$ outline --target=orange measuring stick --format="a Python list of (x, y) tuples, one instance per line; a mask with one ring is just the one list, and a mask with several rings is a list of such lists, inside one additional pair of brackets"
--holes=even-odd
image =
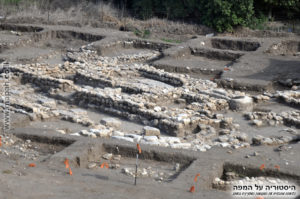
[(69, 175), (73, 175), (73, 173), (70, 167), (69, 168)]
[(199, 173), (197, 174), (196, 175), (194, 179), (194, 182), (197, 182), (198, 178), (199, 176), (200, 178), (200, 174)]
[(137, 144), (137, 148), (140, 155), (142, 153), (141, 148), (139, 144)]
[(66, 169), (70, 168), (69, 164), (69, 160), (66, 158), (64, 162)]

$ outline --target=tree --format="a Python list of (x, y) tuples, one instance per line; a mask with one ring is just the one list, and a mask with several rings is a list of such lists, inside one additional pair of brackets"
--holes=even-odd
[(218, 32), (229, 31), (233, 31), (233, 28), (237, 26), (246, 26), (250, 23), (251, 19), (254, 15), (253, 0), (205, 0), (199, 5), (199, 9), (202, 14), (201, 20), (203, 24), (207, 25), (207, 26), (215, 28)]
[(273, 10), (274, 8), (278, 8), (280, 7), (286, 10), (287, 16), (289, 18), (290, 18), (297, 12), (299, 12), (300, 0), (264, 0), (268, 7), (269, 8), (268, 13), (269, 20), (273, 18)]

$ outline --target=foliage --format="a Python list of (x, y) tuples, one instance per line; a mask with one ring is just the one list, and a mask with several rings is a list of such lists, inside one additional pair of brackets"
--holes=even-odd
[(235, 26), (241, 25), (246, 26), (249, 22), (254, 13), (253, 6), (253, 0), (185, 0), (187, 1), (179, 0), (135, 0), (133, 6), (134, 10), (137, 11), (138, 16), (144, 19), (154, 16), (154, 15), (164, 17), (171, 19), (180, 19), (193, 18), (193, 20), (204, 24), (214, 28), (219, 32), (226, 31), (232, 31)]
[(263, 30), (265, 27), (266, 22), (267, 24), (268, 18), (268, 17), (264, 15), (264, 14), (260, 12), (257, 17), (253, 17), (250, 22), (248, 26), (248, 27), (252, 29), (256, 29)]
[(280, 6), (288, 8), (286, 7), (292, 7), (296, 6), (299, 2), (299, 0), (283, 0), (285, 1), (279, 0), (264, 0), (265, 4), (266, 3), (270, 6), (276, 7)]
[[(109, 3), (113, 2), (115, 6), (123, 11), (127, 9), (131, 16), (146, 20), (153, 17), (166, 18), (172, 20), (186, 21), (206, 25), (214, 29), (219, 32), (231, 31), (238, 26), (246, 26), (252, 28), (263, 28), (263, 24), (267, 21), (267, 15), (271, 19), (277, 17), (281, 19), (299, 19), (300, 15), (300, 0), (71, 0), (70, 7), (79, 3), (98, 3), (102, 1)], [(49, 7), (49, 3), (56, 4), (52, 7), (59, 7), (59, 5), (66, 0), (0, 0), (0, 6), (8, 7), (13, 6), (17, 8), (23, 8), (30, 5), (40, 5), (37, 7), (42, 8)], [(149, 37), (150, 33), (151, 32), (135, 30), (135, 34), (141, 37)]]
[(172, 43), (181, 43), (181, 41), (179, 40), (174, 39), (162, 38), (161, 40), (165, 42)]
[(22, 1), (20, 0), (1, 0), (1, 4), (2, 3), (5, 5), (17, 5)]
[(250, 22), (254, 14), (253, 4), (253, 0), (225, 0), (227, 1), (219, 0), (209, 0), (201, 5), (203, 15), (201, 19), (202, 19), (203, 24), (207, 25), (207, 26), (215, 28), (219, 32), (228, 31), (232, 31), (234, 27), (241, 25), (242, 26), (247, 26)]
[(150, 30), (147, 30), (141, 31), (137, 29), (136, 29), (133, 31), (136, 36), (143, 38), (149, 38), (151, 33)]
[(264, 0), (263, 2), (265, 3), (268, 8), (269, 6), (270, 11), (272, 11), (272, 9), (277, 8), (283, 10), (284, 10), (285, 13), (287, 18), (291, 19), (291, 18), (300, 13), (300, 0)]

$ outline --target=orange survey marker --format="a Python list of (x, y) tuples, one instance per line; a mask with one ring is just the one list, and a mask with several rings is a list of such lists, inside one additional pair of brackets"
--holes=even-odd
[(274, 167), (279, 170), (280, 170), (280, 166), (279, 165), (275, 165)]
[(101, 168), (102, 168), (106, 167), (108, 170), (109, 166), (108, 163), (105, 162), (101, 164)]
[(0, 148), (2, 145), (2, 137), (0, 135)]
[(137, 148), (140, 155), (142, 153), (141, 148), (139, 144), (137, 144)]
[(69, 175), (73, 175), (71, 168), (69, 166)]
[(37, 166), (33, 163), (31, 163), (27, 166), (30, 167), (35, 167)]
[(266, 167), (265, 166), (263, 163), (260, 167), (260, 170), (262, 170)]
[(259, 197), (256, 197), (256, 199), (263, 199), (265, 198), (261, 196), (257, 196)]
[(194, 193), (195, 191), (195, 186), (194, 185), (190, 188), (189, 192)]
[(197, 182), (198, 178), (199, 176), (200, 178), (200, 174), (199, 173), (197, 174), (196, 175), (194, 179), (194, 182)]
[(64, 162), (66, 169), (70, 168), (69, 164), (69, 160), (66, 158)]

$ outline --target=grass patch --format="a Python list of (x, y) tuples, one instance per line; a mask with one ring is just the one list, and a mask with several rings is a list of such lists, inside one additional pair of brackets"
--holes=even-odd
[(181, 43), (181, 41), (180, 40), (172, 39), (162, 38), (161, 40), (165, 42), (172, 43)]
[(135, 35), (142, 38), (146, 38), (145, 39), (150, 37), (151, 33), (150, 30), (147, 30), (141, 31), (137, 29), (135, 29), (134, 32)]
[(12, 174), (14, 172), (11, 170), (5, 170), (1, 172), (4, 174)]

